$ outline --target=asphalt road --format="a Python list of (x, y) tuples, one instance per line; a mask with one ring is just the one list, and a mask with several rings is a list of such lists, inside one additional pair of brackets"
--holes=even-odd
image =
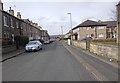
[(103, 62), (98, 59), (91, 56), (83, 52), (78, 49), (76, 49), (61, 43), (57, 41), (50, 44), (44, 45), (42, 50), (35, 52), (31, 52), (23, 53), (23, 54), (19, 56), (6, 61), (2, 63), (2, 76), (3, 81), (101, 81), (99, 80), (106, 81), (117, 81), (118, 79), (118, 69), (108, 64)]

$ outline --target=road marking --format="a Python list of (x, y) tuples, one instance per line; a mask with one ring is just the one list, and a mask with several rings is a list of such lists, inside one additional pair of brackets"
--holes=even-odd
[(81, 58), (79, 58), (81, 57), (71, 51), (68, 47), (63, 44), (64, 47), (76, 58), (78, 62), (84, 66), (89, 73), (91, 73), (94, 78), (99, 81), (110, 81), (108, 79), (96, 70), (96, 69), (86, 62)]

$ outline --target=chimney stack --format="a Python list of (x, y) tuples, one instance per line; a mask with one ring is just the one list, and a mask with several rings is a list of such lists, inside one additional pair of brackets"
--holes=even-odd
[(12, 8), (10, 6), (9, 13), (10, 14), (14, 16), (14, 10), (10, 9)]
[(0, 10), (3, 10), (3, 4), (1, 0), (0, 1)]
[(20, 12), (17, 12), (17, 18), (21, 19), (21, 15)]
[(101, 20), (98, 20), (99, 23), (101, 23)]

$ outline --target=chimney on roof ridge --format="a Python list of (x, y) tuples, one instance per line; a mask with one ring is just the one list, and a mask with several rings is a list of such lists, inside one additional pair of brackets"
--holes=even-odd
[(99, 23), (101, 23), (101, 20), (98, 20)]
[(14, 9), (13, 11), (11, 7), (9, 7), (10, 9), (9, 10), (9, 14), (10, 14), (14, 16)]
[(1, 0), (0, 1), (0, 10), (3, 10), (3, 4)]
[(20, 12), (17, 12), (17, 18), (21, 19), (21, 15)]

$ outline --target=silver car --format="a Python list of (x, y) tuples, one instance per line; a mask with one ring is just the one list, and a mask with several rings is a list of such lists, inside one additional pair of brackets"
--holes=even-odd
[(26, 44), (25, 48), (26, 52), (29, 51), (36, 51), (42, 49), (42, 43), (39, 41), (31, 41), (27, 44)]

